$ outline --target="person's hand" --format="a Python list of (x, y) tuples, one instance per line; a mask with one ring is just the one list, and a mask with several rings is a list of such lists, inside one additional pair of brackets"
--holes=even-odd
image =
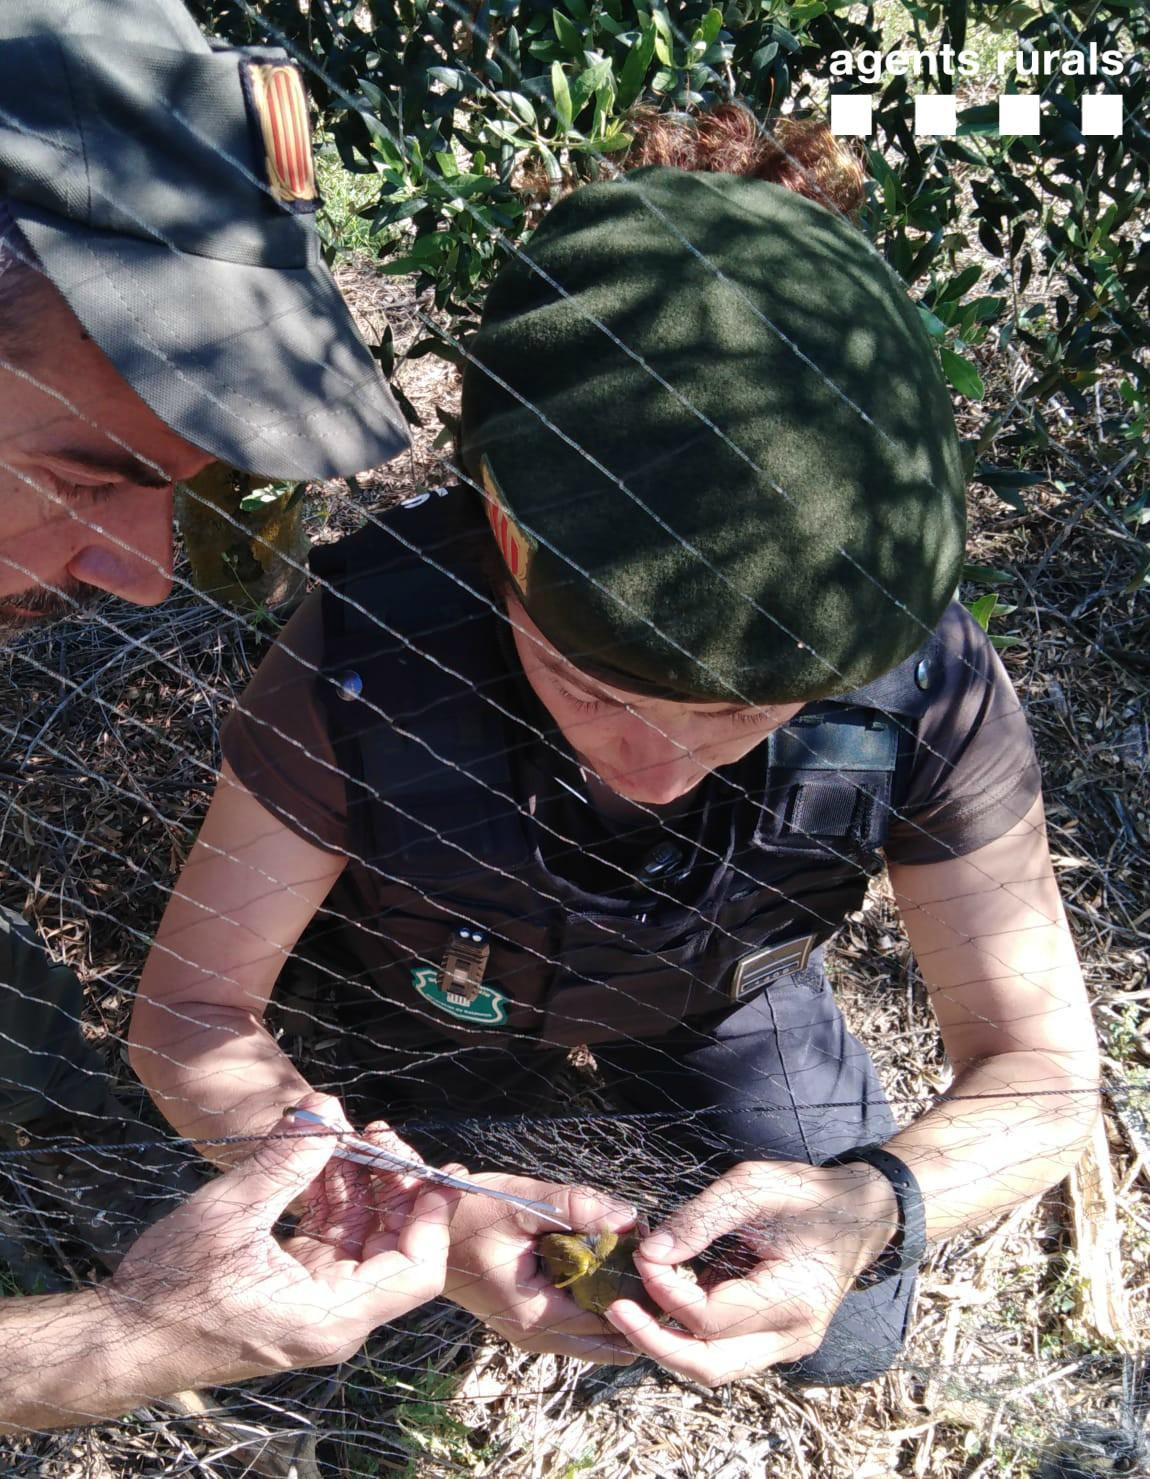
[[(556, 1289), (540, 1269), (537, 1251), (539, 1236), (556, 1229), (534, 1214), (483, 1197), (463, 1195), (454, 1210), (445, 1294), (516, 1346), (531, 1352), (552, 1352), (604, 1364), (630, 1364), (636, 1357), (626, 1340), (612, 1332), (600, 1316), (581, 1310), (567, 1293)], [(531, 1178), (485, 1173), (472, 1178), (475, 1182), (554, 1204), (577, 1231), (626, 1230), (635, 1225), (635, 1209), (591, 1190), (557, 1185)]]
[(390, 1186), (378, 1210), (341, 1208), (337, 1237), (294, 1236), (281, 1245), (271, 1234), (279, 1215), (321, 1176), (337, 1143), (336, 1137), (285, 1122), (252, 1155), (143, 1234), (127, 1254), (103, 1294), (114, 1303), (116, 1318), (168, 1357), (173, 1340), (182, 1343), (184, 1385), (230, 1381), (301, 1366), (337, 1363), (353, 1354), (373, 1329), (443, 1292), (451, 1213), (457, 1194), (437, 1187)]
[[(633, 1259), (654, 1302), (683, 1329), (669, 1328), (628, 1299), (615, 1302), (605, 1317), (638, 1350), (679, 1374), (711, 1387), (808, 1355), (817, 1349), (839, 1304), (859, 1274), (878, 1258), (897, 1228), (897, 1202), (887, 1179), (864, 1163), (822, 1169), (795, 1162), (748, 1162), (738, 1165), (681, 1208), (643, 1240)], [(674, 1266), (701, 1255), (716, 1239), (734, 1233), (737, 1258), (747, 1266), (741, 1277), (695, 1282)]]
[[(375, 1170), (333, 1155), (321, 1172), (289, 1209), (298, 1213), (297, 1235), (321, 1241), (353, 1258), (358, 1258), (364, 1242), (379, 1219), (401, 1226), (410, 1205), (410, 1192), (422, 1184), (418, 1178), (397, 1173)], [(338, 1099), (313, 1091), (298, 1105), (323, 1118), (333, 1131), (346, 1131), (408, 1161), (421, 1162), (419, 1154), (383, 1121), (373, 1122), (361, 1131), (354, 1131)], [(443, 1169), (462, 1172), (464, 1168), (452, 1165)], [(332, 1134), (334, 1148), (338, 1148), (338, 1135)]]

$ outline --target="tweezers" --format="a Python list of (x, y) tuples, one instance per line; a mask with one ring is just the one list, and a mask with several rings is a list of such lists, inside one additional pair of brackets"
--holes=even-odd
[(556, 1206), (545, 1201), (531, 1199), (478, 1184), (417, 1161), (397, 1156), (378, 1147), (363, 1138), (344, 1132), (314, 1112), (296, 1108), (284, 1109), (284, 1118), (324, 1128), (339, 1137), (339, 1142), (333, 1153), (336, 1157), (374, 1169), (403, 1173), (424, 1181), (491, 1198), (525, 1209), (566, 1231), (572, 1231), (571, 1225)]

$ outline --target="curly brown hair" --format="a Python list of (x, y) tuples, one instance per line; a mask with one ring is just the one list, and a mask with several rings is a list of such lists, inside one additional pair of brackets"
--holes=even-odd
[(768, 130), (742, 103), (726, 102), (698, 114), (668, 113), (645, 107), (635, 109), (630, 118), (636, 129), (635, 140), (621, 163), (624, 172), (652, 164), (693, 171), (729, 173), (779, 184), (854, 221), (865, 201), (866, 173), (858, 157), (834, 136), (824, 121), (778, 117)]

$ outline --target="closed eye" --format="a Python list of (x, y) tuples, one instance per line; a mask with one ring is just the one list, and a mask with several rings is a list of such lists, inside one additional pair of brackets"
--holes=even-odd
[[(575, 709), (585, 712), (593, 712), (598, 711), (606, 707), (606, 701), (581, 697), (560, 683), (556, 682), (556, 689)], [(620, 707), (615, 704), (611, 707)]]
[[(708, 715), (716, 721), (730, 721), (738, 725), (759, 726), (773, 718), (773, 711), (742, 706)], [(555, 684), (557, 690), (575, 710), (587, 713), (599, 712), (607, 708), (619, 709), (628, 707), (603, 699), (595, 699), (580, 695), (556, 679)]]
[(44, 469), (40, 475), (51, 487), (50, 491), (70, 501), (79, 501), (86, 498), (97, 504), (104, 502), (125, 486), (119, 479), (96, 483), (79, 483), (67, 480), (49, 469)]

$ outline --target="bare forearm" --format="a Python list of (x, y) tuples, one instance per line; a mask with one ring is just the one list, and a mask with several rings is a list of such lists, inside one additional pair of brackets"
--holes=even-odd
[(957, 1078), (953, 1087), (929, 1112), (893, 1139), (889, 1147), (912, 1167), (924, 1191), (929, 1235), (940, 1236), (974, 1225), (1051, 1187), (1076, 1164), (1098, 1113), (1098, 1055), (1090, 1007), (1051, 864), (1040, 796), (1010, 831), (974, 853), (923, 866), (891, 866), (891, 883)]
[(1098, 1111), (1094, 1055), (1084, 1053), (1080, 1062), (1065, 1054), (1057, 1067), (1049, 1055), (1021, 1051), (994, 1056), (966, 1067), (944, 1097), (929, 1111), (887, 1143), (885, 1147), (905, 1161), (918, 1179), (926, 1203), (928, 1236), (941, 1237), (982, 1222), (993, 1213), (1006, 1210), (1051, 1187), (1074, 1167), (1082, 1152)]
[[(312, 846), (281, 824), (248, 793), (225, 762), (219, 786), (193, 851), (173, 891), (142, 978), (131, 1030), (132, 1065), (168, 1119), (183, 1134), (203, 1139), (232, 1134), (258, 1134), (270, 1128), (285, 1104), (297, 1102), (308, 1086), (263, 1027), (262, 1018), (279, 973), (312, 916), (343, 869), (345, 859)], [(204, 1145), (203, 1150), (214, 1159), (229, 1161), (236, 1157)]]
[(140, 1004), (133, 1026), (132, 1066), (177, 1134), (201, 1141), (202, 1154), (221, 1164), (231, 1164), (245, 1153), (247, 1146), (223, 1147), (205, 1142), (223, 1137), (262, 1135), (272, 1128), (286, 1105), (297, 1103), (310, 1087), (264, 1027), (247, 1012), (183, 1001), (175, 1014)]
[(118, 1415), (147, 1400), (171, 1394), (203, 1378), (206, 1373), (194, 1371), (194, 1358), (186, 1341), (170, 1338), (166, 1346), (150, 1337), (141, 1324), (124, 1315), (104, 1289), (67, 1294), (0, 1301), (0, 1347), (4, 1352), (4, 1380), (0, 1387), (0, 1434), (12, 1435), (23, 1430), (82, 1425), (99, 1418)]

